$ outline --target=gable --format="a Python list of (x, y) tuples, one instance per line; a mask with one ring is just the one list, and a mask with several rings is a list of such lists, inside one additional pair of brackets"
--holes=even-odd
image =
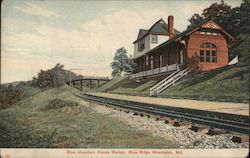
[(158, 21), (155, 25), (154, 24), (152, 28), (150, 28), (150, 32), (153, 33), (160, 33), (164, 34), (165, 32), (165, 35), (168, 31), (168, 28), (166, 27), (168, 27), (166, 23), (164, 23), (166, 22), (161, 19), (162, 20)]
[(149, 30), (141, 29), (140, 29), (138, 34), (137, 39), (139, 39), (145, 35), (148, 31)]
[(211, 20), (201, 25), (201, 28), (205, 28), (214, 29), (222, 29), (220, 26)]

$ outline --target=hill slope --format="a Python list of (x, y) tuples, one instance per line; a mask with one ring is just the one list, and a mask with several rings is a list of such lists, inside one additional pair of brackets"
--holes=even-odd
[[(239, 64), (233, 65), (220, 68), (206, 72), (194, 73), (189, 74), (186, 78), (179, 82), (175, 86), (171, 87), (166, 90), (160, 95), (157, 97), (178, 98), (194, 99), (203, 100), (223, 101), (236, 102), (249, 102), (249, 63), (241, 63)], [(134, 81), (130, 81), (128, 78), (118, 83), (109, 88), (109, 93), (114, 93), (131, 95), (148, 96), (149, 90), (153, 85), (159, 82), (159, 80), (149, 79), (145, 79), (141, 82), (138, 83)]]
[(233, 65), (220, 68), (206, 72), (196, 73), (190, 74), (182, 81), (178, 84), (164, 91), (160, 96), (161, 97), (187, 98), (192, 99), (213, 100), (222, 101), (249, 102), (249, 65), (244, 63), (241, 64)]
[(154, 148), (174, 148), (178, 146), (173, 142), (154, 137), (144, 132), (138, 131), (119, 120), (98, 112), (94, 109), (97, 105), (88, 103), (74, 96), (74, 93), (79, 92), (75, 89), (65, 86), (63, 87), (50, 89), (39, 93), (35, 95), (22, 100), (15, 105), (7, 109), (0, 110), (0, 148), (30, 147), (35, 148), (60, 147), (68, 148), (66, 147), (83, 148)]

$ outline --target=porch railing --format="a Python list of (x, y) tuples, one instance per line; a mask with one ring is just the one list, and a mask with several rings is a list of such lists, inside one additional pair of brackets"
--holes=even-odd
[(165, 73), (173, 71), (179, 70), (179, 65), (177, 64), (173, 64), (171, 65), (166, 65), (166, 66), (153, 69), (140, 72), (133, 74), (130, 76), (130, 79), (133, 79), (147, 76), (156, 75), (161, 73)]

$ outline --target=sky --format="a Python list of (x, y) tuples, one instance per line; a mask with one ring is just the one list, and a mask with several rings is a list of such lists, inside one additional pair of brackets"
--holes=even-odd
[[(167, 22), (167, 18), (170, 14), (174, 16), (174, 28), (180, 31), (184, 31), (189, 23), (188, 20), (195, 12), (201, 14), (203, 9), (220, 0), (208, 0), (200, 1), (184, 0), (180, 1), (176, 0), (171, 0), (167, 1), (163, 0), (150, 1), (142, 0), (135, 1), (129, 0), (109, 0), (105, 1), (89, 0), (13, 0), (4, 0), (1, 5), (1, 83), (31, 80), (41, 70), (46, 70), (52, 68), (58, 63), (63, 64), (66, 69), (79, 69), (73, 72), (87, 76), (101, 76), (110, 77), (112, 70), (110, 66), (116, 50), (122, 47), (126, 47), (128, 54), (133, 55), (134, 50), (132, 42), (136, 40), (139, 29), (148, 29), (157, 21), (161, 18)], [(225, 2), (233, 7), (240, 5), (241, 0), (225, 0)]]

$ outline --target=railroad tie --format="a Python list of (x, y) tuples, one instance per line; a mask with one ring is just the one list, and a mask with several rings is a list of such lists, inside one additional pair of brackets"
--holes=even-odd
[(133, 116), (134, 115), (138, 115), (138, 112), (134, 112)]
[(167, 119), (163, 122), (166, 124), (174, 125), (175, 120), (171, 119)]
[(249, 136), (247, 135), (243, 135), (241, 136), (233, 136), (231, 140), (234, 142), (240, 143), (244, 143), (249, 142)]
[(215, 135), (224, 134), (227, 132), (225, 130), (221, 129), (214, 128), (210, 128), (208, 132), (205, 134), (211, 135)]
[(142, 117), (145, 115), (142, 113), (138, 114)]
[(207, 127), (203, 125), (192, 125), (190, 129), (191, 130), (195, 131), (196, 132), (206, 129)]
[(166, 120), (166, 117), (162, 116), (158, 116), (157, 118), (156, 116), (156, 121), (159, 121)]
[(175, 121), (173, 125), (174, 126), (176, 127), (185, 126), (191, 125), (191, 122), (185, 121)]

